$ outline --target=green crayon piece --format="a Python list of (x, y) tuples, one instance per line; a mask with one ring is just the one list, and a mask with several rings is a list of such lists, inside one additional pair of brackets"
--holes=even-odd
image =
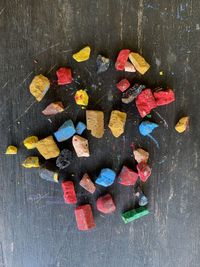
[(129, 223), (130, 222), (140, 218), (144, 216), (149, 214), (149, 212), (147, 208), (145, 207), (138, 207), (140, 208), (130, 210), (126, 212), (124, 212), (121, 216), (125, 224)]

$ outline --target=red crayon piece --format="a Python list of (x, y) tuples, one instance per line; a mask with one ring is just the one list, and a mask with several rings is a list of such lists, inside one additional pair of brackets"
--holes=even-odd
[(148, 164), (147, 164), (144, 162), (139, 162), (141, 163), (137, 164), (137, 167), (138, 173), (140, 177), (141, 181), (146, 182), (149, 177), (151, 174), (151, 169)]
[(138, 173), (135, 172), (129, 168), (125, 166), (124, 165), (119, 175), (118, 176), (118, 183), (123, 184), (121, 185), (127, 186), (134, 185), (136, 182), (138, 178)]
[(166, 89), (168, 90), (163, 90), (156, 92), (153, 93), (157, 106), (160, 106), (170, 104), (170, 103), (175, 101), (175, 96), (174, 92), (170, 89)]
[(77, 202), (76, 194), (75, 192), (74, 185), (72, 181), (62, 181), (62, 185), (63, 195), (65, 202), (65, 203), (70, 204), (76, 204)]
[(71, 70), (70, 68), (66, 68), (62, 67), (58, 69), (56, 73), (58, 78), (58, 85), (63, 85), (70, 84), (72, 81), (72, 75)]
[(130, 84), (128, 80), (127, 79), (123, 79), (119, 81), (116, 86), (121, 92), (123, 92), (129, 88), (130, 86)]
[(94, 220), (92, 210), (90, 205), (88, 204), (80, 206), (75, 209), (75, 215), (78, 229), (82, 231), (85, 231), (94, 228), (96, 226)]
[(153, 95), (151, 89), (145, 89), (137, 96), (136, 101), (136, 105), (141, 117), (144, 117), (149, 114), (151, 110), (157, 107), (157, 105)]
[(120, 70), (121, 71), (125, 69), (125, 65), (128, 59), (128, 58), (130, 51), (131, 50), (125, 49), (124, 49), (120, 51), (117, 58), (115, 65), (116, 70)]
[(101, 212), (105, 214), (107, 214), (111, 213), (115, 211), (116, 207), (114, 203), (111, 195), (109, 194), (107, 194), (103, 196), (98, 198), (97, 201), (97, 209)]

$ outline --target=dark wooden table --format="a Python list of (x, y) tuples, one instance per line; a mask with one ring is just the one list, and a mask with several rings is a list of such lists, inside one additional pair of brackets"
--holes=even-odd
[[(95, 0), (0, 0), (0, 86), (1, 136), (0, 149), (1, 153), (0, 172), (0, 267), (98, 267), (103, 266), (116, 267), (194, 267), (200, 265), (200, 220), (199, 143), (200, 59), (200, 2), (196, 0), (171, 1)], [(36, 170), (28, 170), (21, 167), (21, 162), (29, 155), (38, 155), (36, 151), (27, 151), (22, 144), (23, 139), (29, 135), (35, 134), (41, 138), (53, 133), (65, 120), (71, 118), (74, 122), (85, 119), (85, 111), (74, 104), (73, 97), (75, 90), (87, 87), (90, 97), (89, 109), (104, 110), (106, 131), (103, 139), (98, 140), (86, 133), (90, 143), (91, 157), (87, 159), (76, 159), (62, 176), (76, 182), (79, 204), (92, 203), (97, 228), (89, 232), (81, 232), (77, 230), (74, 215), (74, 206), (64, 205), (60, 185), (49, 183), (40, 179)], [(80, 188), (77, 183), (84, 172), (88, 171), (94, 180), (102, 167), (110, 167), (118, 171), (124, 162), (131, 167), (135, 166), (132, 156), (131, 143), (146, 148), (150, 153), (150, 163), (154, 173), (145, 185), (144, 190), (148, 197), (150, 214), (142, 219), (125, 225), (120, 216), (121, 212), (134, 207), (133, 188), (125, 188), (116, 183), (105, 191), (99, 187), (93, 198)], [(150, 140), (139, 135), (138, 124), (141, 120), (133, 103), (129, 105), (121, 104), (120, 95), (114, 84), (122, 77), (127, 77), (133, 82), (138, 80), (152, 87), (169, 85), (176, 92), (176, 102), (168, 106), (158, 108), (152, 114), (154, 120), (161, 125), (153, 134), (160, 144), (159, 150)], [(118, 52), (122, 47), (141, 52), (151, 65), (151, 69), (145, 76), (127, 74), (115, 72), (113, 63), (109, 71), (100, 75), (96, 74), (95, 60), (98, 53), (103, 53), (114, 61)], [(41, 103), (36, 103), (30, 94), (28, 87), (33, 76), (40, 73), (47, 75), (52, 81), (51, 88)], [(116, 108), (128, 113), (126, 131), (122, 137), (115, 139), (111, 134), (107, 126), (111, 110)], [(95, 206), (95, 199), (107, 191), (112, 193), (117, 206), (117, 211), (108, 217), (98, 213)], [(72, 85), (60, 87), (56, 85), (55, 71), (60, 66), (72, 66), (75, 81)], [(62, 100), (66, 108), (65, 112), (49, 120), (40, 113), (45, 106), (55, 100)], [(71, 57), (72, 53), (88, 44), (92, 49), (91, 60), (78, 64)], [(174, 129), (175, 122), (182, 114), (191, 116), (189, 131), (181, 135), (177, 134)], [(8, 144), (17, 144), (20, 153), (16, 156), (5, 156), (4, 152)], [(63, 143), (60, 147), (71, 147), (70, 141)], [(160, 76), (159, 71), (163, 71), (164, 75)]]

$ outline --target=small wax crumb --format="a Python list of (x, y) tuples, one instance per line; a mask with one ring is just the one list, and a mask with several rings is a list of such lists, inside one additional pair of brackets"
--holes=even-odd
[(11, 145), (7, 147), (5, 154), (7, 154), (12, 155), (17, 154), (18, 149), (17, 148), (16, 146)]

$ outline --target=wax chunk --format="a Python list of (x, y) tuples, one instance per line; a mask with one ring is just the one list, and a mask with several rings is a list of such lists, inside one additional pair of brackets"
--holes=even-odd
[(86, 231), (91, 229), (95, 227), (96, 226), (94, 220), (92, 210), (90, 205), (88, 204), (80, 206), (75, 209), (75, 215), (78, 229), (82, 231)]
[(73, 154), (70, 150), (66, 149), (63, 149), (60, 153), (60, 154), (56, 160), (56, 165), (59, 169), (63, 169), (67, 168), (70, 164), (70, 162), (73, 158)]
[(74, 185), (72, 181), (62, 181), (62, 185), (63, 195), (65, 203), (70, 204), (76, 204), (77, 202), (76, 194), (75, 192)]
[(97, 58), (96, 62), (97, 66), (97, 73), (101, 73), (107, 71), (107, 69), (108, 69), (110, 65), (110, 61), (109, 58), (106, 58), (101, 55), (98, 55)]
[(108, 168), (104, 168), (106, 169), (102, 169), (98, 177), (95, 182), (97, 184), (102, 186), (107, 187), (113, 184), (114, 181), (116, 176), (116, 173), (112, 170)]
[(125, 224), (129, 223), (130, 222), (140, 218), (144, 216), (149, 214), (149, 212), (147, 208), (145, 207), (140, 207), (136, 209), (135, 209), (125, 212), (122, 214), (122, 218)]
[(72, 143), (74, 148), (77, 155), (77, 157), (89, 157), (90, 155), (89, 153), (88, 140), (80, 136), (76, 135), (75, 134), (72, 140)]
[(148, 164), (144, 163), (146, 162), (141, 162), (139, 163), (138, 163), (136, 167), (137, 167), (138, 173), (139, 176), (142, 182), (146, 182), (150, 175), (151, 175), (151, 171), (152, 171)]
[(149, 158), (149, 153), (143, 149), (141, 148), (137, 148), (139, 149), (135, 149), (133, 152), (134, 157), (135, 159), (138, 163), (143, 162), (147, 163), (147, 162)]
[(85, 47), (78, 52), (74, 54), (73, 53), (73, 58), (78, 62), (88, 61), (87, 60), (89, 59), (91, 50), (89, 46), (87, 46)]
[(92, 137), (93, 136), (97, 138), (102, 138), (104, 133), (104, 113), (102, 111), (90, 110), (86, 110), (86, 114), (87, 128), (89, 130), (91, 130)]
[(85, 173), (82, 178), (79, 184), (86, 190), (92, 194), (95, 192), (96, 188), (94, 184), (91, 180), (88, 174), (86, 173)]
[(150, 67), (150, 66), (145, 60), (142, 56), (137, 53), (131, 52), (129, 55), (129, 59), (134, 66), (135, 68), (139, 73), (143, 74), (148, 71), (148, 70)]
[(71, 83), (72, 81), (72, 76), (71, 69), (69, 68), (62, 67), (58, 69), (56, 73), (57, 75), (58, 81), (58, 85), (66, 85)]
[(85, 124), (81, 122), (77, 122), (79, 123), (76, 125), (76, 133), (80, 135), (83, 133), (86, 128), (87, 128)]
[(116, 209), (116, 207), (114, 203), (111, 195), (109, 194), (107, 194), (98, 198), (96, 203), (97, 207), (97, 209), (101, 212), (105, 214), (109, 214), (115, 211)]
[(36, 136), (30, 136), (26, 138), (23, 142), (24, 146), (28, 149), (34, 149), (35, 148), (38, 141), (38, 137)]
[(31, 83), (29, 87), (30, 91), (31, 94), (35, 97), (38, 102), (41, 101), (44, 96), (47, 92), (50, 86), (50, 82), (49, 79), (41, 74), (36, 76), (35, 76)]
[(23, 167), (28, 168), (39, 168), (40, 164), (39, 166), (39, 158), (37, 157), (27, 157), (22, 164)]
[(16, 146), (11, 145), (7, 147), (5, 154), (10, 155), (12, 155), (17, 154), (18, 150)]
[(175, 129), (177, 132), (182, 133), (187, 129), (189, 122), (189, 117), (187, 116), (185, 117), (180, 118), (175, 127)]
[(78, 90), (75, 95), (75, 100), (77, 105), (83, 106), (87, 106), (88, 105), (89, 97), (86, 91), (81, 89), (82, 90)]
[(76, 132), (75, 127), (74, 129), (74, 125), (72, 121), (73, 120), (67, 120), (54, 134), (55, 137), (58, 142), (62, 142), (67, 140), (73, 136)]
[(125, 186), (135, 185), (136, 182), (138, 178), (138, 173), (135, 172), (129, 168), (125, 166), (123, 166), (123, 168), (121, 170), (119, 175), (118, 176), (118, 183), (119, 183)]
[(113, 110), (111, 113), (110, 119), (108, 127), (109, 127), (112, 133), (116, 138), (120, 136), (120, 135), (124, 133), (124, 129), (126, 121), (127, 114), (125, 112), (121, 112), (117, 110)]
[(123, 91), (122, 98), (122, 102), (126, 104), (128, 104), (132, 102), (142, 91), (142, 90), (146, 88), (146, 86), (145, 85), (141, 85), (136, 83), (137, 84), (135, 84), (130, 88), (124, 92)]
[(137, 96), (136, 100), (136, 104), (138, 111), (139, 112), (141, 117), (144, 117), (150, 113), (152, 109), (156, 108), (157, 106), (156, 102), (152, 93), (151, 89), (145, 89)]
[(127, 79), (123, 79), (119, 81), (116, 86), (121, 92), (123, 92), (129, 88), (130, 87), (130, 83)]
[(46, 159), (57, 158), (60, 153), (60, 151), (54, 140), (52, 136), (49, 136), (37, 142), (36, 147), (42, 156)]
[(64, 111), (64, 108), (62, 102), (55, 102), (50, 104), (41, 112), (45, 115), (48, 116), (53, 115), (57, 115), (55, 114), (60, 113)]
[(117, 58), (115, 65), (116, 70), (124, 71), (123, 70), (125, 69), (125, 65), (127, 61), (129, 56), (130, 50), (126, 49), (124, 49), (120, 51)]
[(160, 106), (169, 104), (175, 101), (175, 96), (174, 92), (170, 89), (166, 89), (168, 90), (161, 90), (153, 93), (157, 106)]

